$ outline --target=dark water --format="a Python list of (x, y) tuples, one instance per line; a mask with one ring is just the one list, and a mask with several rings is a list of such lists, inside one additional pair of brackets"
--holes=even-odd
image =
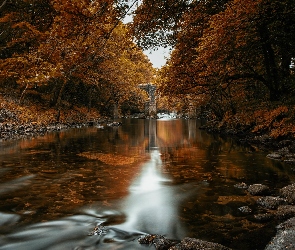
[(246, 216), (240, 213), (238, 207), (249, 205), (256, 213), (255, 199), (233, 185), (243, 182), (248, 184), (259, 183), (266, 184), (275, 190), (294, 181), (294, 174), (290, 166), (267, 159), (264, 153), (236, 143), (232, 140), (208, 134), (198, 129), (200, 122), (195, 120), (126, 120), (121, 127), (100, 129), (96, 128), (84, 128), (52, 133), (34, 139), (0, 142), (0, 249), (55, 249), (147, 249), (137, 243), (138, 237), (147, 233), (164, 235), (169, 238), (180, 239), (186, 236), (216, 242), (235, 249), (263, 249), (275, 232), (274, 225), (257, 223), (253, 218), (253, 214)]

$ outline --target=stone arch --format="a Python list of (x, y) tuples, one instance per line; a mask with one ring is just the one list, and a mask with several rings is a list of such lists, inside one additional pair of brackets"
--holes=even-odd
[(149, 99), (145, 104), (145, 115), (152, 118), (156, 118), (157, 114), (156, 97), (155, 93), (156, 91), (156, 86), (152, 84), (140, 84), (139, 87), (140, 88), (144, 90), (148, 93)]

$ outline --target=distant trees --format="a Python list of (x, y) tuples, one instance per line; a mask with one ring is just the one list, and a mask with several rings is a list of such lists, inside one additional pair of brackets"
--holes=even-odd
[[(136, 12), (134, 32), (145, 46), (153, 46), (158, 43), (174, 46), (168, 64), (159, 71), (160, 90), (164, 93), (174, 95), (192, 94), (196, 96), (196, 101), (208, 110), (220, 121), (230, 114), (234, 115), (250, 106), (254, 107), (263, 102), (291, 102), (294, 97), (295, 75), (294, 68), (290, 67), (295, 57), (295, 2), (291, 0), (219, 0), (181, 1), (165, 0), (161, 1), (149, 0), (144, 0), (142, 6)], [(148, 23), (144, 23), (144, 19), (149, 19)]]
[(83, 0), (79, 1), (69, 0), (44, 0), (40, 1), (32, 0), (23, 0), (21, 1), (2, 1), (1, 8), (0, 24), (2, 32), (0, 36), (0, 84), (2, 89), (7, 89), (8, 85), (13, 83), (14, 88), (21, 90), (19, 94), (20, 102), (24, 100), (27, 94), (32, 91), (41, 96), (41, 99), (60, 110), (64, 101), (70, 105), (76, 104), (99, 108), (107, 112), (104, 107), (111, 103), (120, 104), (135, 94), (141, 95), (141, 91), (136, 88), (137, 84), (149, 82), (153, 74), (153, 68), (147, 58), (135, 43), (126, 26), (121, 22), (122, 18), (129, 6), (120, 1), (109, 0), (105, 1), (97, 1)]

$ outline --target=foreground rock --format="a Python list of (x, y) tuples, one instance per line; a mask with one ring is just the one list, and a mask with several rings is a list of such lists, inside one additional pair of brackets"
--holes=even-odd
[(289, 249), (295, 249), (295, 219), (294, 217), (277, 226), (277, 234), (270, 242), (266, 247), (265, 250), (270, 250)]
[(182, 241), (177, 243), (176, 241), (171, 240), (167, 239), (163, 236), (159, 235), (146, 235), (144, 236), (143, 236), (138, 240), (140, 244), (146, 244), (150, 245), (153, 244), (157, 250), (193, 250), (197, 249), (202, 250), (229, 250), (231, 249), (224, 246), (217, 243), (209, 242), (197, 239), (185, 237)]

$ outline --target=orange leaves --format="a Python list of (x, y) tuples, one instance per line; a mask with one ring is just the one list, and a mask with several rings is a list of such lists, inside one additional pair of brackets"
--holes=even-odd
[(129, 165), (135, 162), (135, 161), (134, 157), (129, 157), (121, 155), (113, 154), (96, 153), (88, 152), (84, 152), (77, 155), (84, 157), (85, 157), (92, 160), (98, 160), (103, 162), (106, 164), (115, 166), (128, 165)]
[(13, 13), (9, 13), (5, 15), (2, 17), (0, 17), (0, 23), (5, 23), (11, 21), (12, 21), (12, 20), (15, 15), (15, 13), (11, 12)]
[[(15, 12), (8, 13), (0, 17), (0, 25), (8, 29), (4, 33), (12, 38), (7, 40), (0, 61), (0, 77), (4, 82), (9, 78), (20, 85), (23, 97), (30, 88), (44, 85), (41, 91), (47, 87), (56, 93), (46, 93), (45, 95), (51, 94), (52, 104), (60, 103), (66, 85), (75, 84), (88, 93), (81, 94), (84, 104), (92, 105), (93, 102), (123, 102), (131, 96), (137, 95), (137, 84), (149, 82), (153, 75), (153, 68), (141, 50), (136, 46), (126, 26), (119, 21), (120, 16), (125, 7), (112, 0), (97, 1), (85, 0), (40, 0), (33, 3), (20, 1), (28, 12), (20, 8)], [(43, 6), (46, 11), (46, 20), (44, 21), (41, 13)]]
[(254, 114), (255, 119), (256, 117), (256, 125), (253, 129), (252, 132), (256, 133), (258, 132), (262, 132), (269, 131), (274, 127), (279, 127), (279, 126), (282, 121), (286, 122), (287, 121), (283, 119), (286, 115), (287, 117), (288, 108), (285, 106), (280, 106), (276, 108), (269, 110), (257, 110)]

